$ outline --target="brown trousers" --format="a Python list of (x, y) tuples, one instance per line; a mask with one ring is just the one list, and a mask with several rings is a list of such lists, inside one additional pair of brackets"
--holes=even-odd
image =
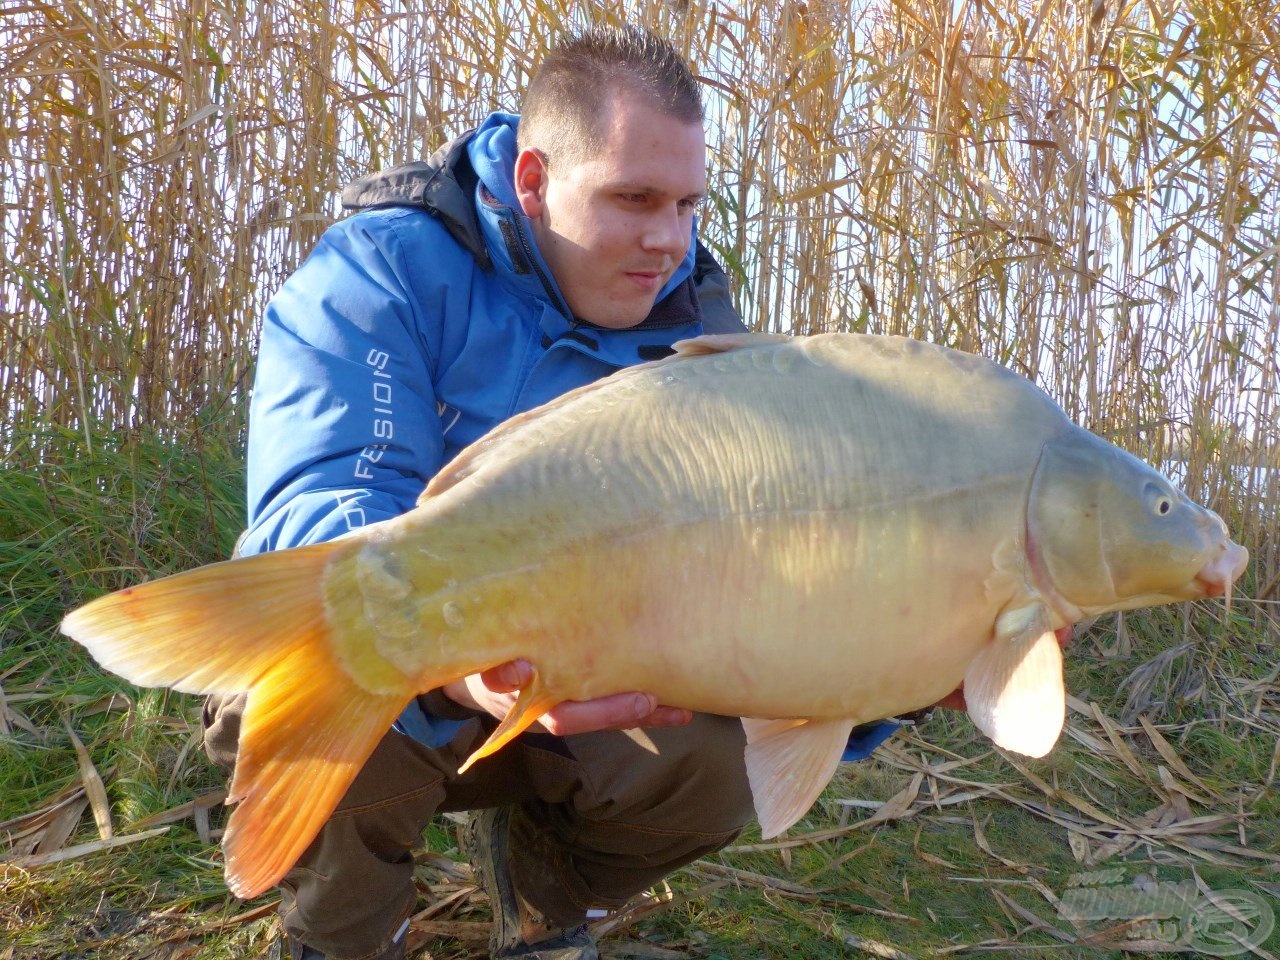
[[(689, 726), (592, 733), (561, 738), (527, 733), (459, 777), (456, 770), (493, 725), (470, 719), (450, 744), (435, 750), (393, 730), (384, 737), (321, 832), (281, 882), (285, 931), (331, 958), (359, 960), (381, 952), (416, 904), (411, 851), (435, 813), (512, 805), (510, 872), (520, 895), (555, 924), (568, 927), (582, 923), (588, 909), (615, 909), (671, 872), (730, 843), (754, 814), (743, 759), (745, 736), (738, 719), (698, 714)], [(244, 697), (210, 698), (205, 707), (205, 744), (210, 757), (227, 771), (233, 768)]]

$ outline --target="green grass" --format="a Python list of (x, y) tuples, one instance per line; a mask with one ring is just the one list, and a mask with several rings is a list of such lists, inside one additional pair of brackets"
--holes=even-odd
[[(1207, 889), (1257, 891), (1273, 911), (1280, 910), (1280, 804), (1275, 789), (1280, 700), (1275, 664), (1276, 627), (1263, 606), (1238, 599), (1227, 621), (1221, 601), (1127, 615), (1121, 644), (1114, 617), (1080, 633), (1069, 652), (1068, 689), (1087, 712), (1071, 712), (1067, 734), (1050, 756), (1038, 762), (1012, 758), (993, 750), (961, 714), (939, 712), (914, 733), (900, 734), (870, 762), (846, 766), (812, 813), (777, 843), (762, 843), (753, 828), (731, 850), (681, 871), (635, 919), (605, 937), (605, 956), (744, 958), (929, 957), (990, 951), (1022, 957), (1121, 957), (1125, 930), (1113, 931), (1107, 946), (1085, 940), (1108, 924), (1076, 929), (1054, 906), (1077, 873), (1120, 867), (1125, 885), (1146, 873), (1162, 884), (1199, 878)], [(197, 746), (199, 700), (161, 691), (140, 691), (101, 671), (55, 629), (64, 610), (103, 590), (227, 555), (241, 526), (239, 452), (210, 429), (203, 437), (96, 443), (94, 455), (48, 465), (39, 475), (11, 470), (0, 476), (0, 588), (7, 593), (0, 618), (0, 685), (7, 701), (10, 733), (0, 735), (0, 822), (23, 818), (84, 779), (67, 727), (75, 731), (105, 782), (115, 834), (126, 838), (142, 820), (213, 793), (224, 784)], [(67, 860), (28, 868), (0, 862), (0, 959), (263, 958), (276, 931), (271, 895), (243, 904), (226, 894), (216, 837), (226, 812), (216, 806), (203, 826), (190, 814), (150, 839), (105, 850), (87, 804), (64, 845)], [(441, 818), (428, 832), (418, 874), (423, 907), (460, 892), (454, 908), (414, 927), (414, 944), (438, 959), (483, 957), (487, 905), (469, 887), (450, 823)], [(867, 827), (872, 802), (903, 800), (895, 818)], [(1159, 958), (1185, 955), (1150, 942), (1129, 947)], [(1138, 718), (1146, 718), (1168, 745), (1162, 755)], [(1280, 953), (1280, 935), (1273, 934), (1257, 956)], [(428, 936), (441, 928), (460, 933), (461, 940)]]

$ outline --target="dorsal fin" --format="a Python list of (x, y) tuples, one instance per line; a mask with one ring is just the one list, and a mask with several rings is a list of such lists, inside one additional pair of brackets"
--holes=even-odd
[(716, 353), (722, 353), (744, 348), (760, 346), (768, 344), (788, 342), (794, 338), (787, 334), (742, 332), (740, 333), (706, 335), (679, 341), (673, 345), (676, 358), (699, 356)]
[(791, 341), (791, 336), (773, 333), (734, 333), (702, 336), (676, 342), (673, 356), (626, 368), (594, 382), (571, 390), (543, 405), (516, 415), (493, 428), (490, 432), (462, 451), (429, 482), (419, 499), (420, 504), (454, 486), (475, 471), (492, 448), (531, 422), (544, 418), (586, 394), (599, 390), (621, 378), (636, 375), (653, 366), (677, 363), (687, 358), (727, 352), (743, 348)]
[[(546, 415), (550, 409), (567, 402), (578, 390), (571, 390), (548, 403), (504, 420), (474, 443), (462, 449), (457, 456), (443, 466), (437, 474), (431, 478), (417, 500), (420, 506), (471, 476), (495, 443), (502, 443), (504, 438), (520, 429), (531, 420), (537, 420)], [(582, 390), (594, 389), (595, 383), (580, 389)]]
[(589, 384), (573, 389), (542, 405), (515, 415), (497, 425), (480, 438), (465, 448), (430, 480), (418, 500), (419, 505), (451, 488), (474, 472), (493, 448), (530, 423), (541, 419), (553, 413), (582, 395), (599, 389), (607, 382), (637, 369), (633, 366)]

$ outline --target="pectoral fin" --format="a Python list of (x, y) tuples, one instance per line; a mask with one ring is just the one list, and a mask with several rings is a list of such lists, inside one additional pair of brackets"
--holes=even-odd
[(541, 682), (539, 675), (535, 673), (533, 680), (525, 687), (521, 689), (516, 701), (506, 716), (481, 747), (474, 751), (459, 768), (459, 774), (463, 773), (479, 760), (494, 753), (533, 724), (548, 710), (560, 702), (559, 698), (546, 692)]
[(768, 839), (779, 835), (800, 819), (814, 803), (833, 776), (854, 725), (853, 719), (817, 720), (759, 720), (743, 718), (748, 741), (745, 753), (747, 772), (763, 837)]
[(976, 656), (966, 672), (963, 689), (968, 712), (974, 723), (999, 746), (1032, 757), (1043, 757), (1057, 741), (1065, 720), (1065, 696), (1062, 653), (1057, 637), (1043, 615), (1033, 614), (1016, 632), (1002, 634), (998, 626), (996, 639)]

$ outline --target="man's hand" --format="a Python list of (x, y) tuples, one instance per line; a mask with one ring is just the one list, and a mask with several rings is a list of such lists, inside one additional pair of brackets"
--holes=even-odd
[[(690, 722), (693, 714), (689, 710), (659, 705), (653, 694), (630, 692), (584, 701), (566, 701), (555, 706), (530, 728), (560, 736), (604, 730), (651, 726), (680, 726)], [(479, 674), (474, 674), (446, 685), (441, 690), (449, 699), (471, 709), (488, 713), (498, 719), (504, 718), (515, 703), (518, 690), (533, 679), (533, 668), (527, 660), (517, 660), (505, 663)]]

